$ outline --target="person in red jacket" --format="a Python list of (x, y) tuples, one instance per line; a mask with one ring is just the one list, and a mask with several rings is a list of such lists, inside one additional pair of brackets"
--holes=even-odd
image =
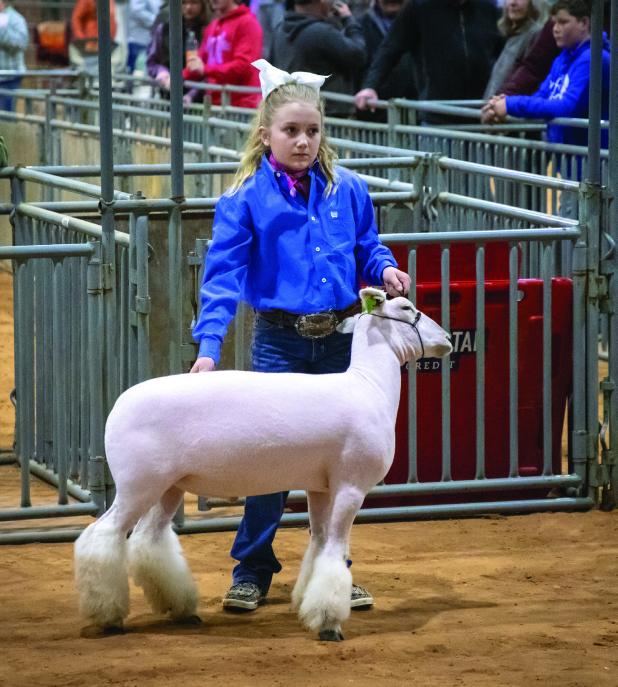
[[(197, 56), (188, 60), (183, 76), (187, 80), (204, 80), (208, 83), (226, 85), (249, 86), (259, 87), (259, 72), (251, 66), (252, 62), (260, 58), (262, 53), (262, 28), (247, 6), (238, 3), (234, 0), (210, 0), (211, 8), (217, 17), (206, 27), (201, 45)], [(232, 93), (231, 102), (232, 106), (256, 108), (261, 98), (260, 93)], [(216, 105), (221, 103), (220, 93), (214, 92), (211, 101)]]

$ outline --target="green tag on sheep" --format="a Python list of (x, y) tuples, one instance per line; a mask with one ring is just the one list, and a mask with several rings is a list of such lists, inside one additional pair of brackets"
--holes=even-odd
[(375, 297), (371, 296), (365, 296), (362, 298), (363, 312), (370, 314), (377, 304)]

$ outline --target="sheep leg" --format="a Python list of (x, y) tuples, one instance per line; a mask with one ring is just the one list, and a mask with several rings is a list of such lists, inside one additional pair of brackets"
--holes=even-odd
[(352, 577), (346, 562), (350, 530), (354, 519), (362, 504), (366, 492), (353, 485), (345, 485), (338, 489), (334, 495), (328, 519), (326, 542), (314, 561), (313, 573), (307, 585), (304, 597), (300, 607), (299, 617), (308, 628), (319, 632), (320, 640), (342, 640), (341, 623), (349, 617)]
[(176, 621), (197, 623), (201, 621), (196, 612), (198, 599), (197, 589), (184, 555), (178, 537), (172, 528), (171, 520), (182, 500), (184, 492), (176, 487), (171, 487), (163, 496), (138, 522), (129, 540), (129, 564), (130, 572), (136, 584), (142, 588), (145, 596), (155, 613), (168, 613)]
[(297, 610), (300, 606), (308, 583), (313, 571), (315, 558), (324, 545), (326, 539), (328, 518), (330, 507), (330, 494), (321, 492), (308, 492), (307, 496), (310, 524), (310, 542), (304, 555), (298, 577), (292, 593), (292, 609)]
[(77, 540), (74, 547), (75, 579), (78, 592), (80, 612), (84, 618), (108, 631), (114, 631), (122, 628), (123, 622), (129, 611), (129, 594), (126, 547), (126, 534), (150, 504), (131, 503), (131, 499), (124, 499), (118, 494), (111, 508), (96, 521), (87, 527)]

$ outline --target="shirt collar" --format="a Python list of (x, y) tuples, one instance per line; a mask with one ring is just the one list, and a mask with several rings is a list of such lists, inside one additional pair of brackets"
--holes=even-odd
[(271, 151), (267, 156), (268, 161), (274, 171), (284, 175), (284, 179), (286, 180), (290, 194), (294, 197), (300, 192), (303, 196), (307, 198), (309, 193), (310, 179), (310, 171), (314, 168), (315, 163), (305, 170), (297, 171), (293, 171), (289, 170), (278, 161), (276, 159)]

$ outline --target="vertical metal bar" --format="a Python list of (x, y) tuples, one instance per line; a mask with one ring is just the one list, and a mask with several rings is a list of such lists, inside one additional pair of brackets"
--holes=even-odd
[(169, 11), (170, 77), (171, 75), (170, 92), (171, 157), (171, 170), (172, 198), (180, 200), (184, 195), (184, 187), (183, 172), (184, 168), (183, 133), (183, 105), (182, 52), (183, 48), (182, 31), (181, 0), (170, 0)]
[(143, 381), (151, 377), (150, 364), (149, 323), (150, 306), (149, 283), (149, 248), (148, 244), (149, 226), (148, 216), (139, 216), (136, 221), (135, 237), (136, 257), (136, 279), (137, 283), (136, 296), (137, 340), (137, 381)]
[[(34, 264), (35, 296), (34, 310), (35, 342), (35, 413), (36, 420), (35, 437), (35, 460), (40, 463), (44, 463), (46, 451), (45, 439), (46, 435), (46, 416), (45, 367), (44, 362), (46, 349), (45, 344), (45, 299), (46, 285), (45, 280), (47, 260), (35, 260)], [(35, 226), (35, 233), (34, 244), (41, 243), (42, 229), (41, 224), (37, 222)]]
[(101, 194), (100, 207), (103, 233), (102, 246), (105, 330), (106, 374), (104, 378), (106, 391), (106, 407), (111, 408), (117, 394), (117, 382), (116, 348), (117, 344), (115, 302), (114, 296), (115, 246), (113, 204), (114, 194), (113, 151), (114, 146), (111, 67), (111, 42), (109, 0), (100, 0), (97, 4), (99, 59), (98, 65), (99, 87), (99, 108), (101, 179)]
[(602, 62), (603, 0), (592, 0), (591, 27), (591, 48), (589, 94), (588, 156), (588, 164), (587, 177), (590, 182), (594, 184), (600, 183), (600, 156), (601, 134), (600, 123), (601, 119), (602, 83)]
[[(171, 196), (178, 204), (184, 200), (184, 167), (182, 81), (182, 53), (183, 45), (181, 7), (181, 0), (170, 0), (169, 9), (170, 20), (169, 29), (171, 86), (170, 91), (171, 159)], [(182, 372), (182, 343), (183, 339), (182, 316), (182, 223), (180, 207), (176, 207), (170, 214), (168, 228), (168, 302), (170, 316), (169, 369), (171, 374)], [(174, 519), (177, 526), (184, 522), (184, 506), (181, 505)]]
[[(451, 461), (451, 431), (450, 404), (450, 356), (442, 358), (441, 369), (442, 413), (442, 481), (448, 481), (452, 480)], [(450, 328), (450, 248), (441, 246), (441, 325), (447, 332)]]
[(599, 204), (600, 186), (583, 181), (580, 185), (580, 223), (586, 236), (585, 271), (587, 298), (585, 302), (586, 332), (585, 356), (586, 404), (586, 453), (588, 462), (589, 496), (597, 497), (596, 471), (598, 467), (598, 402), (597, 397), (599, 386), (598, 357), (599, 300), (597, 290), (597, 279), (599, 263), (599, 216), (600, 208)]
[(519, 256), (518, 245), (511, 243), (509, 247), (509, 467), (509, 476), (514, 477), (518, 476), (518, 378), (518, 264)]
[(88, 328), (88, 317), (89, 299), (87, 290), (88, 280), (87, 282), (88, 259), (80, 259), (79, 264), (80, 268), (79, 281), (80, 305), (80, 336), (79, 373), (80, 391), (80, 484), (84, 489), (88, 489), (89, 475), (90, 410), (89, 383), (89, 358), (88, 345), (89, 341)]
[[(209, 95), (205, 94), (203, 105), (202, 145), (202, 162), (211, 162), (211, 157), (209, 151), (210, 146), (212, 142), (213, 129), (210, 123), (210, 119), (212, 108), (211, 99)], [(213, 174), (207, 174), (202, 176), (202, 188), (205, 197), (212, 197), (213, 193)]]
[(25, 406), (22, 402), (22, 397), (25, 391), (24, 350), (23, 346), (24, 336), (24, 324), (23, 319), (28, 316), (22, 303), (26, 279), (26, 261), (15, 261), (14, 288), (14, 318), (15, 326), (14, 347), (16, 403), (16, 433), (15, 440), (16, 452), (20, 462), (21, 488), (21, 507), (31, 506), (30, 491), (29, 462), (25, 450), (25, 435), (27, 431), (27, 420)]
[(70, 306), (69, 310), (70, 324), (68, 331), (70, 335), (70, 360), (69, 364), (70, 376), (70, 438), (69, 442), (70, 452), (70, 468), (69, 473), (72, 480), (78, 480), (80, 472), (79, 437), (81, 399), (80, 394), (80, 364), (79, 359), (81, 330), (80, 325), (80, 306), (83, 295), (79, 288), (80, 259), (74, 257), (68, 261), (69, 275), (68, 285)]
[(182, 322), (182, 275), (181, 271), (182, 263), (182, 239), (181, 216), (180, 208), (175, 208), (170, 213), (168, 227), (168, 292), (170, 337), (169, 344), (169, 374), (175, 374), (183, 372), (182, 357), (182, 343), (183, 339)]
[[(618, 242), (618, 31), (614, 28), (610, 36), (610, 78), (609, 101), (609, 142), (608, 179), (609, 213), (609, 232), (616, 246)], [(614, 305), (614, 311), (609, 314), (608, 370), (609, 380), (615, 386), (610, 398), (610, 451), (611, 459), (610, 478), (611, 490), (615, 500), (618, 490), (618, 399), (615, 385), (618, 380), (618, 320), (615, 310), (618, 299), (618, 253), (614, 251), (611, 261), (613, 267), (609, 285), (611, 301)], [(611, 26), (618, 27), (618, 0), (611, 0)]]
[[(418, 449), (417, 416), (417, 384), (416, 363), (408, 366), (408, 482), (418, 482), (418, 461), (417, 457)], [(416, 248), (410, 248), (408, 256), (408, 273), (411, 279), (410, 291), (409, 298), (416, 303), (416, 295), (417, 285), (416, 274), (417, 252)]]
[[(20, 461), (21, 507), (31, 506), (29, 462), (24, 452), (25, 440), (25, 434), (27, 430), (27, 419), (25, 415), (25, 407), (21, 402), (21, 397), (25, 390), (24, 365), (23, 361), (24, 353), (23, 340), (24, 336), (23, 321), (24, 317), (29, 317), (31, 313), (26, 313), (22, 303), (26, 278), (26, 261), (15, 261), (13, 284), (14, 296), (13, 300), (14, 318), (14, 360), (16, 399), (16, 418), (15, 449)], [(14, 210), (11, 219), (13, 234), (13, 245), (23, 245), (23, 229), (24, 219)], [(15, 207), (24, 199), (24, 183), (16, 178), (11, 178), (11, 201)]]
[(65, 435), (66, 420), (65, 405), (65, 388), (66, 376), (65, 371), (65, 320), (63, 316), (65, 305), (62, 291), (64, 274), (62, 259), (55, 259), (53, 263), (53, 309), (52, 314), (54, 347), (53, 348), (53, 364), (55, 380), (53, 398), (53, 440), (56, 457), (56, 470), (58, 477), (58, 504), (68, 504), (67, 482), (68, 478), (68, 459)]
[(483, 245), (477, 246), (476, 257), (476, 343), (476, 479), (483, 479), (485, 475), (485, 249)]
[(126, 286), (127, 290), (128, 328), (126, 357), (128, 372), (128, 380), (127, 387), (136, 383), (138, 378), (137, 367), (138, 362), (137, 343), (137, 301), (136, 297), (137, 283), (137, 278), (136, 231), (136, 224), (137, 216), (134, 212), (129, 215), (129, 231), (130, 243), (128, 252), (129, 256), (128, 282)]
[[(53, 267), (50, 260), (43, 261), (44, 277), (43, 319), (42, 324), (43, 354), (40, 360), (43, 379), (43, 399), (52, 399), (55, 380), (53, 366), (53, 350), (54, 346), (52, 318), (53, 302)], [(54, 469), (53, 420), (52, 404), (48, 402), (44, 404), (44, 421), (43, 425), (45, 449), (44, 454), (45, 463), (48, 468)], [(46, 223), (45, 242), (54, 243), (54, 234)]]
[(542, 347), (543, 373), (543, 475), (552, 475), (552, 351), (552, 261), (553, 247), (551, 243), (544, 243), (542, 249), (543, 308)]
[(129, 293), (130, 289), (129, 266), (128, 262), (130, 249), (123, 247), (118, 251), (117, 261), (118, 265), (117, 299), (118, 303), (118, 340), (119, 342), (117, 364), (119, 369), (119, 386), (118, 391), (121, 392), (130, 386), (131, 372), (129, 368), (130, 356), (130, 344), (131, 328), (129, 324)]
[(88, 264), (88, 343), (90, 414), (89, 475), (89, 486), (93, 502), (98, 506), (100, 515), (105, 509), (105, 467), (103, 433), (104, 399), (102, 387), (104, 350), (100, 333), (103, 323), (103, 312), (102, 303), (103, 289), (102, 266), (102, 251), (100, 242), (94, 241), (95, 250)]
[[(34, 324), (33, 320), (34, 308), (34, 281), (33, 277), (34, 261), (29, 259), (22, 266), (22, 281), (20, 285), (21, 330), (22, 338), (21, 345), (22, 387), (20, 391), (19, 400), (25, 420), (21, 451), (22, 460), (28, 465), (34, 454), (34, 438), (33, 434), (35, 429), (34, 402)], [(31, 221), (25, 217), (22, 226), (22, 244), (31, 244), (33, 235)]]

